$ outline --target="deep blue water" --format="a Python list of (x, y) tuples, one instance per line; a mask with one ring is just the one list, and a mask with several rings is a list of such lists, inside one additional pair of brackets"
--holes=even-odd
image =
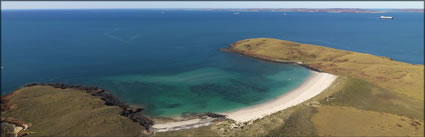
[[(219, 51), (219, 48), (225, 48), (235, 41), (248, 38), (265, 37), (308, 43), (390, 57), (396, 60), (416, 64), (424, 64), (424, 13), (393, 12), (382, 14), (339, 13), (296, 13), (290, 12), (285, 16), (278, 12), (242, 12), (238, 15), (224, 11), (183, 11), (167, 10), (163, 13), (158, 10), (10, 10), (2, 12), (1, 60), (2, 72), (1, 93), (3, 95), (29, 82), (64, 82), (78, 84), (96, 85), (111, 91), (125, 101), (140, 105), (147, 105), (149, 113), (153, 115), (167, 115), (180, 113), (184, 111), (202, 108), (202, 111), (224, 111), (261, 102), (280, 94), (276, 89), (287, 91), (297, 86), (308, 74), (308, 70), (295, 66), (270, 63)], [(197, 96), (217, 96), (210, 100), (202, 97), (189, 103), (200, 105), (195, 106), (181, 100), (172, 100), (176, 98), (192, 97)], [(248, 91), (247, 97), (231, 98), (222, 98), (218, 96), (238, 96), (240, 92), (230, 93), (225, 88), (235, 91)], [(213, 106), (227, 101), (228, 108), (217, 109), (207, 106), (209, 101)], [(382, 20), (377, 17), (383, 15), (394, 16), (395, 20)], [(186, 84), (181, 84), (181, 78), (187, 78)], [(253, 100), (246, 100), (254, 96), (261, 96)], [(205, 93), (199, 93), (199, 89), (205, 89)], [(277, 75), (283, 79), (270, 78)], [(169, 94), (177, 90), (179, 94)], [(157, 104), (148, 104), (153, 101)], [(268, 93), (257, 92), (261, 90)], [(156, 96), (163, 98), (152, 98)]]

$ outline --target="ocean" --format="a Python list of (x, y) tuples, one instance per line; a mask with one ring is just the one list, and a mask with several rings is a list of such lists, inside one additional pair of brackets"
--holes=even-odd
[[(60, 82), (72, 84), (93, 85), (107, 90), (127, 103), (144, 107), (146, 114), (156, 116), (175, 116), (187, 112), (225, 112), (268, 101), (297, 87), (309, 76), (309, 70), (293, 65), (272, 63), (218, 50), (227, 47), (232, 43), (242, 39), (262, 37), (274, 38), (372, 54), (414, 64), (424, 64), (424, 14), (402, 12), (378, 13), (307, 13), (287, 12), (285, 16), (280, 12), (241, 12), (237, 15), (227, 11), (163, 10), (118, 10), (2, 10), (1, 63), (2, 69), (1, 94), (4, 95), (31, 82)], [(378, 18), (382, 15), (393, 16), (395, 20), (383, 20)]]

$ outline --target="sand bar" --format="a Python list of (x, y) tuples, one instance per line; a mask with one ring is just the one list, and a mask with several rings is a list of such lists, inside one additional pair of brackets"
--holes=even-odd
[(289, 92), (270, 101), (260, 104), (230, 112), (220, 113), (228, 116), (226, 117), (234, 120), (238, 122), (245, 122), (263, 117), (301, 103), (319, 94), (332, 84), (337, 77), (337, 76), (327, 73), (311, 71), (311, 75), (297, 88)]

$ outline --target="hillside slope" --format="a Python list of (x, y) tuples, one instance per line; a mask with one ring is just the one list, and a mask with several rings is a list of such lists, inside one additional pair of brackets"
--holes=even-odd
[(33, 86), (19, 89), (3, 99), (7, 99), (9, 105), (10, 103), (12, 109), (2, 112), (2, 119), (9, 117), (22, 121), (31, 123), (32, 125), (26, 133), (31, 133), (27, 136), (141, 136), (145, 129), (137, 123), (126, 117), (120, 115), (122, 109), (117, 106), (107, 106), (104, 101), (99, 98), (75, 89), (68, 89), (54, 88), (50, 86)]
[(275, 61), (280, 61), (301, 62), (310, 66), (324, 71), (330, 73), (342, 76), (348, 76), (364, 80), (379, 86), (422, 101), (424, 100), (424, 65), (417, 65), (394, 61), (391, 58), (375, 56), (370, 54), (361, 53), (330, 48), (308, 44), (299, 43), (275, 39), (265, 38), (258, 38), (254, 39), (249, 39), (238, 41), (231, 46), (229, 50), (249, 56)]

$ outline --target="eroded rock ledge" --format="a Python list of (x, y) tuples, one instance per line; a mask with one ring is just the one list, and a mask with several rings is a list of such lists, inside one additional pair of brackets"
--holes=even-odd
[(7, 137), (22, 137), (27, 135), (29, 134), (25, 132), (28, 128), (32, 126), (32, 124), (30, 123), (24, 122), (20, 120), (14, 119), (10, 117), (6, 118), (2, 118), (0, 124), (1, 122), (1, 130), (2, 134), (0, 135)]

